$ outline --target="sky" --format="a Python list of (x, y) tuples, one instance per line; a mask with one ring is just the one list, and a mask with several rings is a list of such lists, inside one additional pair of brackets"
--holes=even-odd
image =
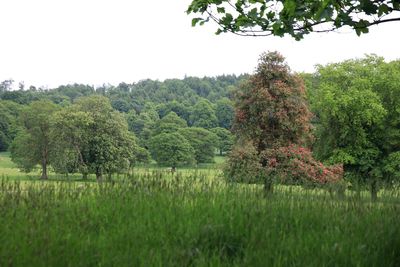
[(26, 86), (32, 85), (53, 88), (63, 84), (80, 83), (97, 86), (104, 83), (117, 84), (121, 82), (131, 83), (147, 78), (160, 80), (190, 76), (215, 76), (225, 74), (253, 73), (261, 52), (276, 50), (283, 54), (292, 70), (299, 72), (313, 72), (315, 64), (325, 64), (363, 56), (372, 52), (388, 60), (400, 59), (400, 23), (387, 23), (370, 28), (370, 33), (359, 37), (353, 31), (345, 30), (340, 33), (309, 34), (302, 41), (296, 41), (288, 37), (242, 37), (231, 34), (215, 35), (216, 26), (211, 24), (200, 27), (191, 27), (191, 17), (184, 13), (191, 0), (178, 0), (174, 1), (158, 0), (145, 1), (129, 0), (0, 0), (0, 37), (0, 81), (11, 78), (17, 82), (24, 81)]

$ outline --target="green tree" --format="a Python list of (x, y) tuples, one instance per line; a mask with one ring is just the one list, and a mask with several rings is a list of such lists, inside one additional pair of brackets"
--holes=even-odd
[(128, 123), (129, 130), (135, 133), (136, 136), (138, 137), (140, 146), (148, 148), (149, 144), (148, 145), (149, 140), (153, 133), (156, 124), (159, 120), (159, 116), (155, 109), (154, 105), (147, 103), (144, 108), (138, 116), (135, 110), (130, 110), (126, 116)]
[(153, 158), (158, 164), (172, 167), (173, 172), (177, 166), (182, 165), (192, 164), (194, 161), (194, 151), (188, 140), (180, 134), (176, 133), (162, 133), (158, 135), (153, 137), (150, 142), (150, 150)]
[(215, 134), (218, 138), (217, 147), (219, 151), (221, 156), (222, 156), (224, 152), (226, 152), (230, 151), (232, 147), (234, 142), (234, 138), (232, 133), (228, 130), (224, 128), (218, 127), (214, 128), (213, 127), (210, 131)]
[(4, 80), (4, 81), (0, 83), (0, 94), (11, 90), (12, 86), (14, 82), (14, 80), (10, 79), (8, 80)]
[(269, 1), (263, 0), (193, 0), (188, 8), (187, 13), (197, 13), (201, 16), (192, 19), (192, 26), (210, 21), (216, 22), (219, 27), (216, 33), (227, 32), (231, 32), (239, 35), (250, 36), (266, 36), (270, 35), (281, 36), (287, 33), (299, 41), (304, 35), (314, 31), (319, 32), (326, 32), (333, 31), (345, 26), (349, 26), (359, 35), (363, 33), (368, 33), (370, 27), (378, 24), (397, 21), (400, 21), (400, 16), (395, 16), (387, 17), (388, 14), (398, 15), (397, 12), (400, 11), (400, 2), (397, 0), (384, 0), (380, 1), (370, 0), (361, 0), (357, 1), (345, 0), (340, 1), (282, 0)]
[(190, 125), (195, 127), (199, 127), (209, 129), (216, 127), (218, 123), (217, 116), (216, 118), (215, 111), (212, 105), (209, 101), (205, 99), (200, 99), (195, 105), (190, 116)]
[(22, 170), (29, 172), (38, 164), (40, 164), (42, 170), (41, 179), (48, 179), (47, 167), (50, 163), (50, 152), (52, 148), (51, 144), (50, 133), (51, 130), (50, 119), (53, 113), (57, 110), (57, 106), (49, 101), (42, 100), (33, 102), (23, 110), (21, 114), (22, 128), (13, 142), (11, 146), (11, 158)]
[(182, 135), (185, 139), (189, 141), (190, 145), (194, 148), (195, 158), (197, 163), (209, 163), (214, 162), (214, 152), (217, 146), (218, 141), (218, 137), (213, 133), (203, 128), (195, 127), (188, 128), (182, 128), (177, 132)]
[(177, 131), (181, 128), (183, 128), (187, 127), (187, 122), (183, 119), (178, 116), (175, 112), (171, 111), (165, 116), (156, 123), (155, 128), (153, 135), (157, 135), (161, 133), (172, 133)]
[(22, 110), (22, 106), (14, 102), (10, 101), (0, 101), (0, 151), (6, 151), (17, 133), (19, 127), (17, 122), (17, 118)]
[(114, 173), (126, 171), (133, 165), (135, 158), (136, 143), (134, 134), (129, 132), (127, 123), (122, 114), (114, 110), (107, 98), (100, 96), (91, 96), (78, 99), (75, 104), (67, 109), (56, 114), (54, 118), (54, 128), (53, 135), (57, 140), (55, 145), (58, 149), (56, 155), (60, 156), (59, 162), (63, 160), (69, 164), (65, 165), (58, 165), (68, 171), (68, 167), (78, 167), (85, 177), (89, 173), (94, 173), (98, 181), (102, 180), (104, 173), (110, 176)]
[(232, 102), (227, 98), (222, 98), (216, 102), (216, 109), (215, 113), (217, 117), (219, 127), (222, 127), (226, 129), (230, 129), (232, 125), (232, 123), (234, 116), (234, 108)]
[(89, 172), (89, 160), (86, 156), (85, 151), (89, 150), (90, 131), (91, 126), (95, 123), (92, 116), (88, 112), (80, 111), (75, 104), (57, 112), (53, 115), (52, 122), (52, 130), (51, 137), (54, 141), (51, 157), (52, 157), (52, 166), (57, 173), (67, 174), (72, 173), (79, 172), (83, 174), (84, 179), (86, 179)]
[(400, 87), (400, 61), (386, 63), (378, 56), (368, 56), (363, 59), (345, 61), (341, 63), (319, 66), (316, 77), (315, 97), (313, 107), (318, 118), (317, 139), (315, 150), (316, 154), (320, 159), (336, 163), (343, 163), (346, 176), (356, 185), (369, 185), (372, 199), (376, 200), (379, 187), (386, 185), (391, 185), (400, 181), (398, 175), (400, 168), (397, 160), (400, 153)]
[(157, 110), (159, 114), (160, 118), (162, 118), (172, 111), (176, 113), (179, 117), (187, 121), (189, 121), (189, 117), (191, 113), (191, 104), (186, 101), (182, 102), (179, 102), (175, 100), (173, 100), (173, 101), (161, 104), (157, 106)]

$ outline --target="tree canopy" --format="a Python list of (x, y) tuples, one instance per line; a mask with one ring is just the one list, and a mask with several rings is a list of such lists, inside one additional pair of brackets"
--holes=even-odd
[(311, 114), (308, 107), (304, 85), (299, 76), (291, 72), (283, 57), (278, 52), (270, 52), (261, 54), (256, 71), (250, 78), (248, 82), (242, 85), (236, 95), (236, 110), (233, 128), (238, 138), (234, 148), (230, 154), (226, 171), (229, 180), (252, 182), (264, 182), (265, 192), (272, 192), (274, 179), (279, 182), (324, 184), (330, 182), (339, 180), (341, 176), (341, 170), (340, 166), (330, 169), (314, 159), (309, 147), (312, 135)]
[(182, 128), (178, 130), (178, 133), (187, 139), (194, 150), (194, 155), (197, 163), (209, 163), (214, 161), (214, 152), (217, 146), (218, 141), (218, 137), (213, 133), (203, 128), (195, 127), (188, 128)]
[(50, 152), (52, 148), (51, 144), (50, 131), (51, 126), (50, 119), (53, 114), (58, 108), (56, 105), (49, 101), (42, 100), (33, 102), (22, 111), (21, 116), (21, 120), (22, 128), (11, 144), (11, 158), (19, 167), (25, 171), (30, 171), (38, 164), (40, 164), (42, 170), (41, 179), (47, 179), (48, 177), (47, 168), (50, 163)]
[(192, 25), (203, 24), (210, 21), (217, 23), (218, 27), (217, 34), (224, 32), (231, 32), (239, 35), (250, 36), (266, 36), (270, 35), (281, 36), (288, 34), (297, 40), (312, 32), (326, 32), (333, 31), (346, 26), (351, 28), (359, 35), (363, 33), (368, 33), (370, 27), (378, 24), (396, 21), (400, 21), (400, 17), (398, 13), (400, 10), (400, 2), (397, 0), (384, 0), (380, 1), (372, 0), (343, 0), (339, 1), (333, 0), (318, 1), (302, 0), (276, 0), (272, 1), (260, 0), (193, 0), (187, 9), (187, 13), (193, 13), (201, 15), (192, 19)]
[(317, 117), (317, 142), (315, 146), (316, 155), (321, 159), (335, 163), (344, 163), (344, 169), (350, 182), (356, 185), (360, 183), (370, 185), (372, 197), (375, 199), (379, 186), (389, 185), (399, 181), (400, 177), (399, 157), (400, 153), (400, 91), (399, 87), (400, 79), (400, 61), (395, 61), (387, 63), (381, 58), (372, 55), (361, 59), (347, 61), (318, 67), (318, 71), (314, 78), (317, 88), (313, 88), (313, 109)]
[(180, 165), (190, 164), (194, 162), (194, 151), (188, 140), (184, 137), (178, 133), (162, 133), (158, 135), (153, 137), (150, 141), (150, 150), (153, 158), (158, 164), (172, 167), (174, 169)]
[(108, 99), (101, 96), (92, 96), (79, 99), (71, 108), (66, 110), (57, 117), (55, 122), (57, 127), (55, 126), (56, 136), (65, 137), (58, 140), (67, 139), (67, 148), (75, 152), (75, 158), (79, 163), (80, 167), (88, 173), (95, 173), (98, 180), (102, 179), (103, 174), (110, 174), (127, 170), (134, 161), (136, 144), (134, 135), (128, 131), (128, 126), (124, 117), (118, 112), (113, 109)]

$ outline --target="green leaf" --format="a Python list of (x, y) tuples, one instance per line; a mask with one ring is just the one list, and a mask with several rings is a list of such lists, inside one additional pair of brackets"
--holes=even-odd
[(233, 16), (229, 13), (225, 13), (227, 14), (220, 20), (221, 24), (225, 25), (226, 26), (230, 25), (233, 20)]
[(378, 16), (382, 16), (384, 14), (388, 14), (389, 12), (389, 7), (385, 4), (383, 4), (379, 6), (378, 11)]
[(203, 18), (193, 18), (192, 21), (192, 27), (197, 26), (195, 25), (201, 21), (205, 21), (204, 20)]
[(225, 13), (225, 8), (223, 7), (217, 7), (217, 12), (220, 13)]
[(291, 16), (295, 14), (296, 6), (297, 6), (295, 1), (293, 0), (286, 0), (284, 3), (284, 8), (286, 12), (289, 16)]

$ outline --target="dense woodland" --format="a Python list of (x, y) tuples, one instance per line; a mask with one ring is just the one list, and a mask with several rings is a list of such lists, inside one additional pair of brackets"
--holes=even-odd
[[(83, 159), (83, 143), (88, 142), (94, 131), (104, 131), (108, 127), (113, 127), (114, 120), (123, 120), (120, 126), (128, 131), (132, 138), (131, 151), (135, 151), (135, 155), (124, 154), (131, 160), (130, 165), (149, 162), (152, 156), (159, 164), (169, 166), (174, 168), (178, 165), (212, 162), (215, 150), (218, 150), (221, 155), (227, 152), (232, 144), (233, 137), (229, 130), (234, 116), (232, 95), (241, 81), (249, 75), (227, 75), (213, 78), (203, 78), (187, 77), (182, 80), (177, 79), (161, 81), (145, 80), (131, 84), (122, 83), (117, 86), (105, 85), (95, 88), (91, 86), (78, 84), (68, 85), (46, 90), (33, 87), (25, 88), (21, 82), (18, 90), (12, 90), (13, 80), (8, 80), (1, 83), (0, 97), (1, 121), (0, 151), (7, 151), (14, 139), (16, 144), (12, 150), (16, 162), (25, 170), (30, 170), (38, 164), (50, 165), (57, 171), (63, 173), (80, 170), (84, 175), (89, 169), (89, 158), (93, 158), (93, 152), (86, 151), (87, 159)], [(165, 139), (172, 145), (186, 145), (187, 149), (182, 149), (175, 158), (172, 154), (173, 148), (160, 150), (161, 144), (166, 144)], [(17, 133), (30, 133), (48, 143), (35, 148), (26, 145), (38, 142), (24, 138), (25, 135)], [(83, 139), (78, 152), (71, 158), (73, 148), (64, 146), (68, 140)], [(104, 159), (110, 164), (111, 158), (120, 159), (113, 153)], [(106, 116), (110, 115), (114, 119), (104, 118), (104, 124), (100, 125), (99, 117)], [(39, 150), (36, 154), (29, 157), (25, 150)], [(90, 112), (92, 116), (84, 118), (78, 112)], [(70, 166), (61, 166), (57, 163), (67, 164), (65, 158), (69, 158)], [(47, 124), (43, 132), (38, 125)], [(93, 125), (88, 128), (86, 123), (91, 120)], [(49, 152), (42, 153), (44, 145)], [(179, 142), (173, 142), (174, 137), (179, 139)], [(98, 172), (98, 176), (109, 169)], [(41, 177), (47, 177), (46, 170)], [(83, 138), (85, 130), (88, 138)], [(90, 172), (97, 173), (93, 168)], [(96, 102), (99, 108), (95, 110)], [(167, 153), (163, 158), (162, 152)], [(91, 144), (97, 143), (91, 140)], [(46, 154), (45, 160), (42, 154)]]
[(10, 150), (13, 160), (26, 172), (41, 164), (42, 178), (46, 178), (48, 165), (57, 172), (65, 174), (79, 172), (85, 177), (92, 172), (99, 180), (105, 175), (127, 171), (138, 164), (156, 161), (159, 165), (171, 167), (174, 171), (177, 166), (212, 162), (216, 151), (222, 155), (233, 149), (228, 166), (228, 178), (249, 182), (268, 181), (261, 176), (281, 177), (279, 182), (294, 183), (304, 180), (325, 183), (335, 180), (344, 173), (344, 180), (355, 189), (367, 185), (375, 198), (379, 188), (396, 185), (400, 177), (400, 123), (399, 119), (400, 93), (400, 61), (387, 62), (375, 55), (317, 67), (315, 74), (293, 73), (279, 54), (270, 53), (262, 56), (254, 75), (229, 75), (199, 78), (191, 77), (161, 81), (145, 80), (130, 84), (122, 83), (117, 86), (105, 85), (96, 88), (86, 85), (74, 84), (46, 90), (34, 87), (26, 88), (20, 82), (18, 90), (13, 90), (13, 80), (8, 80), (1, 83), (0, 151)]

